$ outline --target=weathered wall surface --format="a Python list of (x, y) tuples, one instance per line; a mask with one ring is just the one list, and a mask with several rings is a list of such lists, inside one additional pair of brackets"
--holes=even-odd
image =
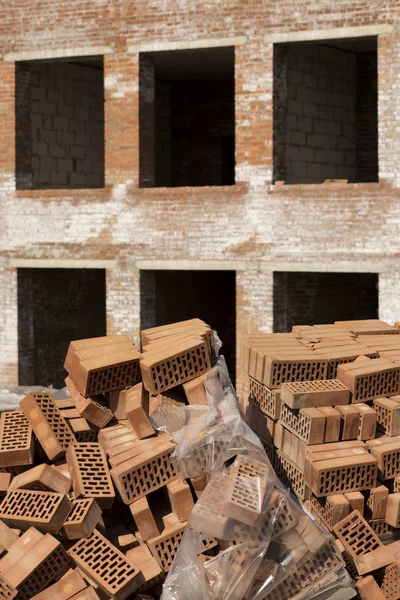
[[(29, 4), (16, 0), (3, 10), (0, 25), (0, 275), (0, 381), (12, 384), (17, 381), (17, 280), (14, 259), (115, 259), (115, 265), (107, 271), (107, 332), (124, 331), (138, 338), (140, 297), (138, 261), (203, 261), (201, 269), (207, 270), (207, 261), (234, 261), (237, 265), (237, 336), (258, 329), (272, 330), (273, 270), (368, 270), (381, 273), (380, 304), (382, 318), (400, 317), (400, 280), (398, 275), (400, 204), (400, 140), (399, 133), (400, 35), (397, 31), (400, 13), (400, 1), (385, 3), (369, 0), (310, 3), (302, 0), (245, 3), (240, 0), (218, 3), (206, 0), (178, 0), (172, 4), (166, 0), (148, 1), (98, 0), (89, 4), (74, 0), (57, 3), (50, 0)], [(394, 25), (378, 38), (379, 183), (274, 186), (272, 182), (273, 133), (272, 128), (273, 43), (265, 40), (265, 35), (296, 31), (375, 25)], [(137, 44), (153, 42), (191, 42), (205, 38), (223, 38), (247, 35), (247, 42), (236, 46), (235, 57), (236, 186), (139, 189), (139, 59)], [(15, 65), (6, 54), (26, 52), (32, 59), (42, 51), (57, 50), (72, 51), (93, 46), (96, 56), (104, 46), (113, 51), (104, 55), (105, 85), (105, 188), (96, 190), (16, 191), (15, 162)]]

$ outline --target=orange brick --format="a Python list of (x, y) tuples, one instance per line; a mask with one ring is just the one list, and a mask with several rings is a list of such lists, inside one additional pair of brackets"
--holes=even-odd
[(125, 412), (134, 432), (138, 439), (142, 439), (153, 435), (155, 431), (148, 417), (149, 405), (149, 398), (148, 393), (144, 388), (143, 384), (140, 383), (126, 391)]
[(187, 521), (190, 513), (194, 505), (192, 494), (190, 488), (186, 482), (178, 479), (167, 484), (167, 488), (172, 510), (181, 522)]
[(143, 541), (147, 541), (149, 539), (158, 536), (160, 532), (159, 531), (148, 503), (146, 497), (143, 497), (129, 505), (130, 510)]

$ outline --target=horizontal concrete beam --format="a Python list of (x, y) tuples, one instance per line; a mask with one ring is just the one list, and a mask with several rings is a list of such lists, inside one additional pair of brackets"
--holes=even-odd
[(140, 270), (174, 270), (221, 271), (230, 271), (245, 270), (247, 267), (246, 262), (242, 261), (233, 261), (203, 260), (137, 260), (128, 258), (127, 261), (128, 266), (135, 267)]
[(246, 36), (238, 36), (236, 37), (213, 38), (196, 40), (174, 41), (164, 41), (144, 42), (133, 45), (129, 45), (127, 49), (129, 53), (180, 50), (218, 47), (233, 46), (239, 45), (247, 43), (248, 39)]
[(341, 39), (367, 36), (390, 35), (394, 33), (395, 29), (394, 25), (385, 24), (381, 25), (371, 25), (355, 27), (349, 27), (326, 29), (321, 29), (301, 31), (283, 32), (278, 32), (264, 36), (265, 43), (283, 43), (307, 41), (314, 41), (330, 39)]
[(97, 56), (114, 53), (112, 48), (108, 46), (94, 46), (92, 47), (80, 47), (70, 48), (52, 49), (27, 51), (8, 53), (4, 55), (3, 60), (7, 62), (12, 62), (33, 60), (54, 59), (88, 56)]
[(115, 269), (117, 265), (117, 260), (75, 259), (34, 259), (12, 258), (8, 262), (8, 266), (11, 268), (42, 268), (65, 269)]

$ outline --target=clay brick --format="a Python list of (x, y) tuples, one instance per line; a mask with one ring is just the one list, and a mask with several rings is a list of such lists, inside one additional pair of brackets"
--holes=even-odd
[(345, 449), (349, 449), (362, 448), (368, 451), (368, 443), (358, 440), (351, 440), (349, 441), (343, 441), (332, 443), (327, 443), (310, 446), (306, 446), (305, 449), (306, 455), (311, 454), (322, 452), (328, 452)]
[(187, 342), (173, 347), (166, 351), (150, 355), (140, 361), (140, 366), (144, 385), (151, 394), (158, 394), (169, 389), (187, 382), (205, 373), (211, 368), (210, 359), (206, 342), (200, 338), (195, 338)]
[(69, 371), (69, 375), (72, 381), (77, 381), (79, 374), (79, 367), (81, 362), (89, 359), (102, 357), (105, 356), (111, 356), (115, 353), (132, 350), (134, 347), (132, 341), (124, 341), (113, 344), (101, 345), (79, 350), (74, 353), (71, 358), (71, 363)]
[(385, 567), (384, 572), (383, 578), (381, 586), (381, 596), (378, 595), (374, 596), (366, 597), (365, 600), (375, 600), (375, 598), (378, 600), (384, 600), (385, 598), (389, 600), (398, 600), (400, 597), (399, 580), (400, 582), (400, 561), (397, 561)]
[(385, 595), (375, 580), (371, 575), (366, 576), (358, 579), (356, 584), (358, 592), (362, 600), (385, 600), (388, 596)]
[(250, 377), (250, 386), (249, 397), (251, 401), (257, 404), (266, 415), (273, 419), (279, 419), (281, 408), (281, 393), (280, 389), (271, 390), (265, 385)]
[(400, 494), (393, 493), (395, 494), (389, 494), (387, 498), (386, 510), (385, 517), (385, 522), (393, 527), (398, 528), (400, 527)]
[(390, 544), (378, 548), (359, 557), (354, 561), (359, 574), (362, 575), (372, 572), (400, 559), (400, 541), (397, 541)]
[(109, 393), (109, 406), (111, 411), (114, 415), (117, 420), (123, 420), (127, 418), (125, 410), (126, 394), (126, 390), (119, 391), (114, 391)]
[(112, 353), (98, 357), (85, 360), (80, 362), (78, 378), (74, 383), (80, 394), (86, 397), (91, 397), (108, 392), (124, 389), (139, 382), (141, 378), (139, 361), (141, 355), (134, 349)]
[(138, 540), (134, 534), (126, 534), (122, 535), (118, 535), (118, 546), (124, 550), (130, 550), (139, 545), (139, 541)]
[(5, 493), (6, 493), (10, 485), (11, 479), (11, 474), (9, 473), (4, 473), (0, 472), (0, 497), (4, 497)]
[(175, 448), (174, 444), (168, 442), (158, 447), (150, 448), (137, 456), (126, 461), (112, 468), (110, 472), (115, 485), (119, 492), (124, 503), (129, 504), (147, 494), (151, 491), (158, 489), (177, 477), (170, 460), (170, 457)]
[(277, 450), (276, 457), (275, 470), (278, 477), (284, 485), (289, 485), (297, 496), (303, 501), (308, 499), (310, 495), (310, 488), (306, 483), (304, 477), (303, 470), (301, 469), (286, 456), (281, 452)]
[(156, 559), (159, 565), (164, 572), (168, 572), (171, 566), (182, 539), (186, 524), (179, 523), (175, 526), (167, 530), (165, 530), (158, 536), (149, 540), (148, 545), (153, 555)]
[(203, 381), (207, 377), (204, 375), (183, 384), (183, 389), (186, 396), (187, 400), (190, 405), (203, 405), (208, 406), (207, 396)]
[(395, 477), (393, 481), (393, 489), (394, 493), (399, 493), (400, 491), (400, 476), (396, 477)]
[(16, 597), (18, 593), (18, 590), (9, 584), (7, 580), (0, 574), (0, 597), (4, 600), (10, 600)]
[(69, 445), (75, 441), (75, 438), (67, 423), (61, 414), (50, 394), (44, 393), (31, 393), (20, 401), (20, 405), (34, 432), (49, 459), (54, 460), (63, 457)]
[(16, 527), (22, 529), (26, 529), (33, 524), (41, 531), (45, 532), (56, 533), (60, 530), (62, 525), (73, 506), (67, 496), (53, 492), (49, 492), (28, 490), (22, 490), (16, 489), (8, 492), (0, 505), (0, 518), (4, 520), (7, 525)]
[(332, 531), (333, 526), (349, 515), (350, 509), (350, 505), (346, 497), (341, 494), (333, 495), (322, 499), (318, 499), (314, 496), (312, 494), (308, 502), (313, 514), (319, 517), (326, 527)]
[(199, 499), (206, 486), (208, 482), (208, 478), (207, 474), (204, 474), (197, 477), (194, 477), (190, 479), (193, 488), (197, 499)]
[(86, 583), (80, 574), (77, 570), (73, 570), (72, 572), (67, 574), (59, 581), (52, 585), (33, 597), (32, 600), (68, 600), (86, 588)]
[(177, 480), (167, 483), (167, 489), (172, 510), (181, 522), (187, 521), (190, 513), (194, 505), (192, 494), (189, 486), (185, 481)]
[(72, 500), (72, 509), (65, 521), (62, 530), (62, 532), (69, 540), (89, 537), (98, 523), (102, 515), (102, 511), (94, 498), (82, 498), (84, 499)]
[(72, 559), (89, 577), (95, 581), (104, 592), (117, 600), (125, 600), (128, 596), (134, 592), (138, 585), (139, 574), (139, 570), (130, 563), (121, 552), (96, 530), (89, 538), (83, 538), (70, 548), (68, 552)]
[(96, 442), (98, 437), (98, 428), (90, 425), (88, 421), (83, 417), (79, 417), (81, 418), (72, 419), (68, 422), (72, 430), (77, 442)]
[(228, 479), (228, 495), (224, 510), (226, 515), (242, 523), (252, 526), (254, 526), (261, 513), (264, 503), (264, 497), (268, 482), (269, 466), (264, 463), (258, 463), (254, 461), (248, 463), (244, 462), (230, 470), (230, 482)]
[(153, 556), (146, 544), (141, 544), (136, 547), (128, 551), (126, 555), (127, 560), (136, 566), (140, 568), (141, 564), (151, 559)]
[(69, 446), (66, 456), (67, 462), (71, 475), (74, 494), (76, 499), (84, 498), (95, 498), (101, 508), (111, 508), (115, 498), (115, 492), (108, 467), (106, 454), (99, 443), (76, 443)]
[(281, 397), (283, 402), (293, 409), (308, 408), (330, 407), (338, 405), (342, 405), (349, 404), (350, 398), (350, 391), (342, 382), (336, 379), (329, 380), (305, 381), (298, 381), (283, 383), (281, 390)]
[(20, 538), (17, 537), (15, 541), (10, 547), (8, 552), (0, 561), (0, 571), (3, 575), (7, 575), (8, 571), (13, 568), (22, 557), (40, 540), (45, 536), (32, 526), (27, 531), (22, 534)]
[(315, 496), (319, 497), (329, 495), (354, 491), (359, 491), (369, 489), (375, 487), (377, 475), (377, 462), (371, 455), (366, 454), (358, 456), (323, 460), (313, 463), (310, 470), (310, 478), (305, 476), (305, 481), (310, 487)]
[(337, 372), (337, 378), (345, 384), (352, 391), (352, 402), (363, 402), (377, 398), (381, 396), (391, 396), (399, 393), (400, 385), (400, 366), (396, 365), (387, 359), (381, 358), (375, 359), (366, 359), (360, 362), (358, 359), (352, 363), (343, 365), (339, 365)]
[(93, 338), (89, 338), (78, 340), (71, 341), (69, 345), (64, 365), (65, 370), (68, 372), (70, 371), (72, 360), (75, 353), (86, 349), (100, 346), (105, 347), (113, 344), (130, 342), (132, 345), (132, 342), (128, 336), (123, 334), (108, 336), (104, 336)]
[(285, 356), (278, 351), (274, 353), (273, 357), (266, 356), (265, 361), (264, 373), (262, 382), (271, 389), (278, 388), (284, 383), (288, 382), (299, 381), (322, 380), (326, 379), (328, 363), (326, 359), (322, 358), (311, 352), (301, 355), (296, 358), (296, 352), (291, 353), (291, 356)]
[(227, 530), (229, 519), (224, 513), (224, 509), (228, 498), (229, 490), (228, 484), (229, 480), (229, 476), (226, 475), (212, 478), (202, 494), (201, 502), (195, 504), (189, 518), (190, 526), (193, 530), (207, 535), (211, 535), (221, 539), (226, 539)]
[(70, 565), (70, 560), (63, 546), (53, 537), (48, 533), (40, 539), (28, 550), (25, 549), (23, 554), (19, 560), (8, 570), (5, 576), (9, 583), (18, 589), (18, 597), (22, 600), (28, 600), (43, 590), (55, 580), (59, 579), (68, 569)]
[(141, 341), (143, 345), (147, 344), (153, 339), (157, 339), (164, 334), (164, 336), (178, 328), (183, 329), (181, 328), (203, 327), (208, 325), (204, 321), (198, 318), (195, 318), (164, 325), (146, 329), (141, 331)]
[(322, 356), (328, 360), (328, 364), (327, 379), (337, 378), (337, 370), (339, 365), (351, 363), (361, 355), (371, 358), (378, 358), (378, 353), (374, 348), (370, 348), (355, 341), (349, 342), (349, 340), (344, 340), (335, 345), (330, 342), (324, 346), (320, 343), (315, 345), (314, 350), (318, 355)]
[(143, 541), (146, 541), (159, 535), (160, 533), (155, 521), (147, 500), (145, 496), (129, 505), (130, 510)]
[(384, 519), (386, 514), (387, 502), (389, 491), (387, 487), (382, 485), (372, 489), (371, 489), (369, 497), (367, 501), (367, 505), (370, 511), (371, 519)]
[(81, 394), (75, 395), (75, 400), (78, 413), (94, 425), (100, 429), (106, 426), (111, 421), (114, 416), (110, 409), (99, 402), (89, 398), (84, 398)]
[(51, 465), (43, 464), (37, 466), (14, 477), (9, 488), (10, 490), (17, 489), (25, 489), (41, 491), (51, 491), (65, 495), (69, 492), (71, 485), (71, 480), (55, 469)]
[(378, 460), (378, 467), (382, 475), (382, 479), (390, 479), (400, 475), (400, 440), (389, 443), (384, 443), (381, 445), (375, 445), (370, 448), (371, 454)]
[(360, 425), (360, 413), (355, 406), (338, 406), (337, 409), (340, 413), (342, 418), (341, 433), (341, 440), (345, 441), (357, 438)]
[(75, 405), (71, 398), (67, 398), (57, 399), (53, 398), (54, 402), (59, 410), (68, 409), (74, 409)]
[(138, 439), (142, 439), (153, 435), (155, 431), (148, 417), (149, 407), (149, 396), (142, 383), (140, 383), (126, 391), (126, 395), (125, 410), (127, 418), (131, 425), (134, 432)]
[(350, 505), (350, 511), (357, 510), (363, 517), (364, 511), (364, 506), (365, 500), (363, 494), (360, 492), (350, 492), (345, 494), (344, 494)]
[(316, 408), (307, 408), (296, 410), (289, 407), (282, 402), (280, 419), (283, 426), (296, 435), (307, 444), (316, 444), (323, 443), (324, 439), (325, 426), (326, 422), (325, 416)]
[(144, 591), (164, 581), (165, 577), (164, 573), (157, 561), (153, 556), (150, 559), (144, 562), (140, 565), (141, 577), (144, 581), (138, 586), (138, 591)]
[(340, 436), (341, 414), (338, 410), (333, 407), (322, 407), (318, 409), (325, 417), (326, 421), (324, 436), (324, 442), (327, 443), (338, 441)]
[(384, 519), (371, 519), (367, 522), (376, 535), (381, 536), (387, 533), (391, 530), (391, 527), (386, 523)]
[(6, 550), (8, 551), (13, 544), (17, 541), (18, 537), (17, 533), (15, 533), (13, 529), (9, 528), (1, 519), (0, 522), (0, 554), (3, 554)]
[(360, 414), (359, 428), (358, 430), (357, 439), (364, 440), (375, 439), (377, 416), (377, 412), (371, 407), (363, 403), (359, 403), (354, 406), (359, 410)]
[(6, 411), (1, 414), (0, 421), (0, 467), (7, 467), (21, 465), (29, 465), (33, 463), (34, 449), (34, 442), (31, 425), (22, 411)]
[(377, 419), (378, 429), (385, 432), (388, 436), (395, 436), (400, 434), (400, 404), (392, 398), (378, 398), (374, 400), (373, 405), (377, 413)]
[(358, 511), (354, 511), (334, 526), (333, 530), (356, 565), (356, 559), (361, 556), (371, 552), (383, 546), (381, 541)]

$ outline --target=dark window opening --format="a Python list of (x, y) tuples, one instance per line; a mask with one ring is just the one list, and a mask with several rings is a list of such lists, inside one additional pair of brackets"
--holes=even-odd
[(89, 188), (104, 188), (104, 78), (103, 57), (75, 57), (66, 59), (29, 61), (16, 63), (16, 184), (18, 190)]
[(63, 366), (69, 342), (75, 339), (88, 338), (106, 335), (106, 286), (105, 269), (31, 269), (18, 269), (18, 345), (19, 385), (52, 385), (58, 388), (64, 387), (66, 374)]
[(140, 85), (139, 89), (140, 119), (140, 187), (165, 187), (233, 185), (235, 181), (235, 152), (234, 143), (235, 127), (234, 104), (234, 47), (157, 52), (140, 54)]
[(236, 280), (234, 271), (158, 271), (140, 271), (140, 292), (141, 330), (153, 327), (197, 317), (202, 319), (216, 330), (223, 344), (221, 351), (225, 358), (232, 381), (235, 382), (236, 358)]
[(339, 320), (373, 319), (378, 318), (378, 275), (369, 273), (328, 273), (306, 272), (274, 272), (273, 283), (274, 315), (274, 332), (290, 332), (293, 325), (308, 325), (332, 323)]
[(378, 116), (377, 37), (358, 38), (282, 44), (274, 45), (274, 78), (273, 101), (274, 131), (273, 173), (274, 181), (283, 181), (288, 184), (322, 183), (328, 180), (343, 180), (349, 182), (378, 182)]

